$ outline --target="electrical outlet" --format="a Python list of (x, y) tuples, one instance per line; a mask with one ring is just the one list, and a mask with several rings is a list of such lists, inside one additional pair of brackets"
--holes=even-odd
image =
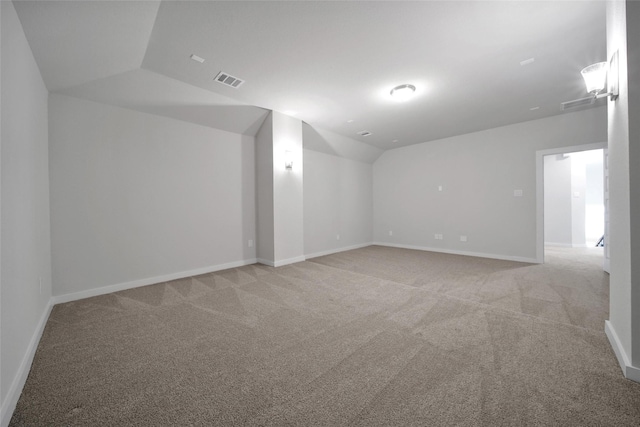
[(340, 234), (337, 234), (336, 236), (336, 240), (340, 240)]
[(441, 192), (443, 191), (443, 186), (441, 185), (438, 186), (438, 191)]
[(461, 235), (460, 237), (460, 241), (463, 242), (467, 242), (467, 236), (465, 235)]
[(443, 234), (435, 234), (435, 239), (438, 240), (443, 240)]
[(251, 238), (249, 241), (248, 239), (248, 247), (251, 248), (254, 246), (254, 242)]
[(389, 236), (393, 236), (393, 231), (391, 230), (389, 230)]

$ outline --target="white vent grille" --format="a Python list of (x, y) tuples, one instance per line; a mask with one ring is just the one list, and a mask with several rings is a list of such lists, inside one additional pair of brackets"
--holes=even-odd
[(227, 73), (222, 71), (215, 77), (215, 81), (219, 82), (220, 83), (237, 89), (239, 87), (244, 83), (244, 80), (242, 80)]
[(566, 109), (576, 108), (581, 106), (593, 104), (595, 101), (595, 97), (585, 97), (587, 98), (583, 98), (571, 101), (565, 102), (562, 103), (562, 110), (568, 110)]
[(357, 132), (357, 134), (364, 137), (372, 135), (372, 133), (368, 131), (359, 131), (361, 132)]

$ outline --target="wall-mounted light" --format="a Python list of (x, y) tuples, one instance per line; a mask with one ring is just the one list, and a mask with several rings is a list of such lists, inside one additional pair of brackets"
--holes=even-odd
[(286, 151), (285, 152), (285, 168), (288, 170), (292, 170), (293, 168), (293, 152), (288, 150)]
[[(612, 100), (617, 99), (619, 94), (618, 83), (618, 50), (612, 56), (608, 64), (605, 62), (596, 63), (584, 68), (580, 73), (584, 79), (587, 88), (587, 92), (593, 95), (593, 99), (608, 97)], [(601, 93), (606, 88), (607, 92)]]

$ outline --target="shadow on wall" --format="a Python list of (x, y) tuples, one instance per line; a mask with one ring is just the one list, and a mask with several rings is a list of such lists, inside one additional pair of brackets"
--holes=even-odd
[(148, 113), (176, 119), (218, 129), (250, 136), (255, 136), (270, 111), (258, 107), (248, 106), (218, 105), (214, 106), (202, 105), (166, 105), (164, 106), (134, 106), (128, 107), (136, 110)]
[(357, 140), (334, 133), (330, 131), (315, 128), (308, 124), (303, 122), (303, 148), (322, 153), (350, 159), (366, 163), (371, 164), (382, 155), (383, 150)]

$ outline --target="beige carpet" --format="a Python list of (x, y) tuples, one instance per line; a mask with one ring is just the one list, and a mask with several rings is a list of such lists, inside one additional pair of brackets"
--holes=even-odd
[(547, 252), (547, 265), (535, 265), (373, 246), (278, 268), (253, 265), (54, 306), (11, 426), (170, 426), (177, 425), (418, 426), (585, 425), (640, 426), (640, 385), (624, 379), (603, 331), (608, 314), (608, 276), (601, 270), (602, 249), (566, 250), (552, 249)]

